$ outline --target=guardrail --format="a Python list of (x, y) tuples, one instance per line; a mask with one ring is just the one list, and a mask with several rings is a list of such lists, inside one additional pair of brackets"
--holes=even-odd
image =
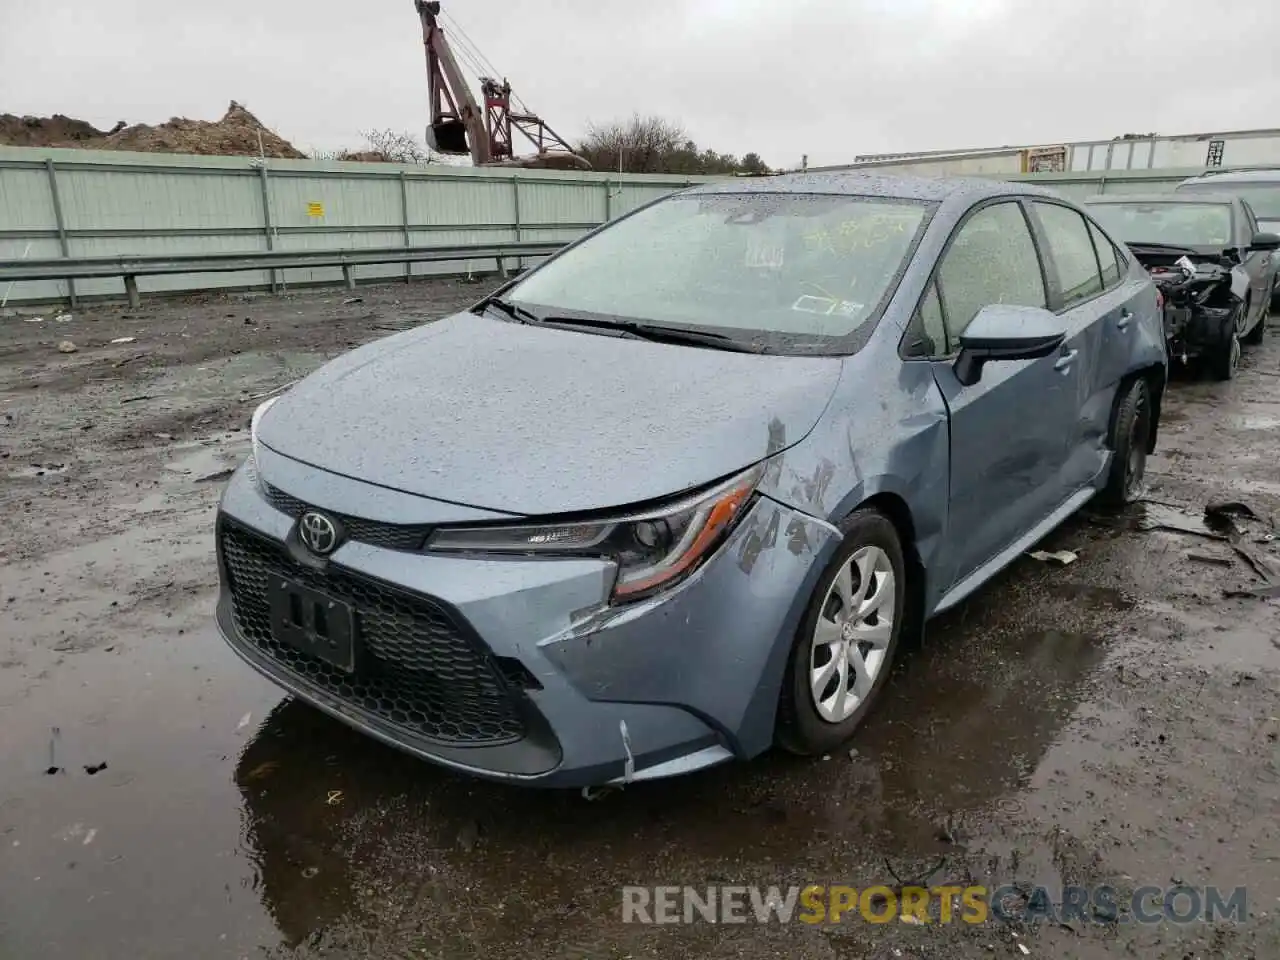
[(507, 276), (506, 260), (551, 255), (567, 243), (521, 241), (444, 247), (403, 247), (308, 251), (276, 251), (163, 256), (143, 256), (60, 258), (0, 262), (0, 283), (33, 280), (61, 280), (122, 277), (130, 305), (136, 308), (141, 301), (136, 278), (150, 275), (256, 271), (267, 270), (274, 271), (295, 268), (341, 267), (346, 288), (356, 288), (352, 267), (377, 264), (482, 260), (495, 260), (502, 275)]

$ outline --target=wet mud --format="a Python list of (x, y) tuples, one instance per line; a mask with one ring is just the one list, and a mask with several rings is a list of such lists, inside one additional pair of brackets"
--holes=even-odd
[[(246, 453), (248, 416), (257, 400), (349, 347), (474, 300), (476, 286), (426, 283), (367, 287), (356, 305), (329, 290), (279, 298), (239, 295), (88, 308), (64, 323), (0, 317), (0, 867), (0, 957), (37, 958), (765, 957), (919, 960), (979, 957), (1280, 957), (1280, 600), (1224, 595), (1267, 583), (1237, 546), (1280, 568), (1280, 336), (1247, 353), (1239, 378), (1227, 385), (1183, 378), (1171, 385), (1147, 502), (1119, 518), (1082, 513), (1040, 545), (1077, 554), (1065, 568), (1024, 558), (968, 602), (931, 624), (924, 648), (903, 652), (883, 702), (847, 751), (811, 762), (775, 755), (675, 781), (636, 785), (589, 802), (576, 793), (533, 792), (471, 781), (395, 753), (287, 698), (231, 655), (214, 632), (213, 510), (227, 471)], [(871, 924), (851, 914), (841, 924), (622, 924), (623, 885), (908, 884), (1061, 889), (1062, 885), (1247, 887), (1246, 921), (1151, 925), (990, 919), (986, 924)], [(1256, 514), (1226, 531), (1204, 521), (1206, 503), (1244, 500)]]

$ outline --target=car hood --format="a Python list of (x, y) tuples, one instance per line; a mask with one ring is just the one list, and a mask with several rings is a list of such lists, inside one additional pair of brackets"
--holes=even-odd
[(274, 451), (317, 468), (416, 495), (515, 514), (542, 515), (616, 507), (662, 498), (728, 475), (799, 441), (815, 426), (839, 379), (842, 361), (836, 357), (790, 357), (737, 353), (535, 327), (464, 313), (363, 346), (323, 366), (286, 392), (260, 420), (258, 440)]

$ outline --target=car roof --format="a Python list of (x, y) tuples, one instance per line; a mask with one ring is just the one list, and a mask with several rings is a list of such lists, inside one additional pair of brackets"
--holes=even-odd
[(832, 171), (828, 172), (799, 173), (707, 183), (693, 188), (684, 194), (753, 193), (833, 194), (857, 196), (870, 196), (938, 202), (963, 198), (975, 200), (987, 197), (1029, 195), (1061, 199), (1049, 190), (1026, 184), (976, 178), (948, 177), (941, 178), (885, 175), (858, 171)]
[(1270, 168), (1272, 169), (1228, 171), (1220, 173), (1205, 173), (1182, 181), (1179, 185), (1198, 184), (1218, 181), (1225, 182), (1273, 182), (1280, 183), (1280, 168)]
[(1182, 194), (1170, 193), (1128, 194), (1101, 195), (1084, 199), (1081, 203), (1087, 206), (1116, 203), (1160, 203), (1195, 204), (1214, 203), (1235, 204), (1240, 198), (1228, 192), (1199, 192)]

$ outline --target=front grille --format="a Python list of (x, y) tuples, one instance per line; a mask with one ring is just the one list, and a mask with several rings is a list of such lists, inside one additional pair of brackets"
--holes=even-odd
[[(491, 659), (471, 641), (449, 611), (430, 600), (333, 567), (323, 574), (296, 563), (275, 543), (235, 525), (224, 522), (220, 536), (236, 628), (244, 641), (291, 673), (416, 738), (447, 745), (493, 745), (520, 740), (526, 733), (512, 693)], [(356, 674), (348, 674), (272, 637), (267, 582), (270, 575), (282, 576), (350, 603), (355, 611), (361, 658)]]
[[(403, 551), (418, 551), (422, 548), (431, 529), (428, 525), (400, 525), (368, 520), (328, 511), (323, 511), (340, 521), (348, 539), (387, 549)], [(264, 482), (263, 486), (266, 498), (276, 509), (296, 519), (311, 507), (303, 501)]]

